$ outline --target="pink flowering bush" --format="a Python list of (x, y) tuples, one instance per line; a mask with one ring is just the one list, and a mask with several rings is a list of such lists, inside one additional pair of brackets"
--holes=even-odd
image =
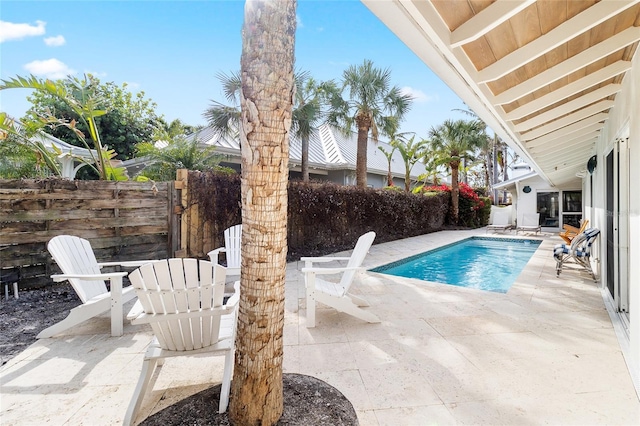
[[(484, 226), (488, 217), (485, 220), (485, 210), (490, 208), (490, 203), (488, 198), (482, 200), (476, 192), (467, 183), (459, 183), (459, 223), (465, 226)], [(451, 193), (451, 187), (445, 184), (438, 185), (426, 186), (422, 189), (424, 193), (437, 193), (442, 192)]]

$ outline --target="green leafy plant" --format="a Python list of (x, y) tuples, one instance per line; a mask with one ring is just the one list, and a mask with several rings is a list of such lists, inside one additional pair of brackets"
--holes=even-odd
[[(32, 89), (46, 93), (57, 98), (63, 102), (72, 110), (75, 117), (70, 119), (56, 117), (53, 111), (48, 108), (39, 112), (31, 111), (22, 123), (29, 128), (34, 128), (48, 126), (52, 128), (63, 127), (69, 129), (81, 144), (90, 151), (91, 161), (87, 163), (98, 175), (101, 180), (128, 180), (125, 168), (115, 166), (111, 160), (115, 158), (116, 152), (103, 146), (96, 122), (97, 117), (104, 116), (108, 112), (99, 108), (102, 101), (100, 95), (95, 89), (94, 82), (86, 75), (82, 80), (71, 76), (64, 80), (57, 80), (39, 79), (35, 76), (19, 77), (1, 81), (0, 90), (20, 88), (25, 89)], [(83, 123), (86, 133), (77, 126), (79, 122)]]

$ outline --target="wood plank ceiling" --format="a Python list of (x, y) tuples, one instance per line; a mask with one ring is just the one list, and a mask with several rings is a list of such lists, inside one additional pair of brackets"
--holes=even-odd
[[(361, 0), (370, 9), (415, 52), (482, 118), (550, 183), (557, 186), (577, 184), (576, 174), (584, 170), (589, 157), (595, 153), (595, 142), (608, 117), (625, 72), (629, 70), (640, 39), (640, 0)], [(455, 76), (447, 75), (453, 68)]]

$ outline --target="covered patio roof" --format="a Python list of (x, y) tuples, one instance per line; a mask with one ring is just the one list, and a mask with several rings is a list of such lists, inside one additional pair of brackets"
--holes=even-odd
[(606, 122), (625, 74), (630, 68), (640, 37), (640, 0), (415, 0), (362, 0), (365, 5), (410, 48), (483, 120), (551, 185), (560, 186), (575, 184), (579, 179), (576, 175), (585, 170), (588, 159), (595, 153), (595, 142)]

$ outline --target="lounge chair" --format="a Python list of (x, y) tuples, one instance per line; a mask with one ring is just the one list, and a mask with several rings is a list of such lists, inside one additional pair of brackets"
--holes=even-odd
[(519, 231), (528, 232), (534, 232), (537, 234), (542, 229), (539, 223), (540, 213), (534, 214), (524, 214), (522, 219), (522, 223), (516, 227), (516, 235)]
[(509, 213), (505, 212), (494, 212), (493, 216), (493, 220), (491, 224), (487, 225), (487, 232), (490, 230), (497, 231), (501, 231), (503, 232), (512, 229), (512, 225), (510, 222), (510, 217)]
[[(305, 278), (307, 308), (306, 327), (315, 327), (315, 319), (316, 301), (358, 318), (371, 323), (376, 323), (380, 322), (377, 316), (360, 308), (370, 305), (363, 299), (348, 292), (357, 272), (362, 270), (361, 266), (376, 236), (375, 232), (368, 232), (359, 238), (350, 257), (304, 257), (300, 259), (305, 262), (305, 266), (302, 270)], [(320, 268), (313, 267), (313, 263), (330, 262), (333, 261), (348, 261), (347, 267)], [(342, 274), (341, 280), (337, 283), (324, 280), (316, 276), (325, 274)]]
[(556, 268), (557, 276), (559, 276), (563, 268), (566, 263), (574, 263), (587, 270), (592, 276), (595, 281), (597, 279), (592, 269), (590, 261), (591, 247), (599, 234), (600, 230), (596, 228), (589, 228), (574, 238), (570, 245), (564, 244), (559, 244), (554, 247), (554, 257), (556, 261)]
[(224, 231), (225, 245), (224, 247), (218, 248), (213, 250), (208, 253), (210, 260), (214, 265), (219, 263), (219, 253), (225, 253), (226, 257), (226, 261), (227, 275), (240, 275), (241, 257), (241, 247), (242, 225), (238, 224), (228, 228)]
[[(123, 335), (123, 304), (134, 298), (135, 294), (132, 287), (123, 288), (122, 278), (126, 276), (128, 272), (118, 272), (102, 273), (100, 268), (112, 266), (136, 267), (154, 261), (150, 260), (119, 262), (108, 262), (98, 263), (93, 250), (89, 241), (75, 236), (63, 235), (52, 238), (47, 245), (48, 250), (63, 273), (51, 276), (54, 282), (69, 281), (82, 302), (80, 306), (73, 308), (65, 319), (45, 329), (38, 334), (36, 338), (48, 338), (83, 322), (104, 312), (111, 311), (111, 336), (119, 336)], [(110, 291), (106, 288), (105, 280), (110, 281)]]
[(559, 233), (559, 235), (567, 244), (571, 244), (574, 237), (584, 232), (589, 222), (589, 219), (583, 219), (580, 228), (577, 228), (570, 225), (563, 225), (564, 230)]
[(226, 274), (224, 267), (207, 261), (194, 259), (169, 259), (142, 266), (130, 274), (130, 279), (144, 310), (132, 320), (132, 324), (150, 324), (155, 336), (145, 354), (141, 374), (124, 419), (124, 425), (130, 425), (134, 420), (155, 370), (167, 357), (203, 355), (224, 355), (225, 360), (218, 411), (222, 413), (226, 411), (228, 404), (232, 369), (234, 360), (235, 340), (240, 283), (236, 282), (233, 296), (223, 303)]

